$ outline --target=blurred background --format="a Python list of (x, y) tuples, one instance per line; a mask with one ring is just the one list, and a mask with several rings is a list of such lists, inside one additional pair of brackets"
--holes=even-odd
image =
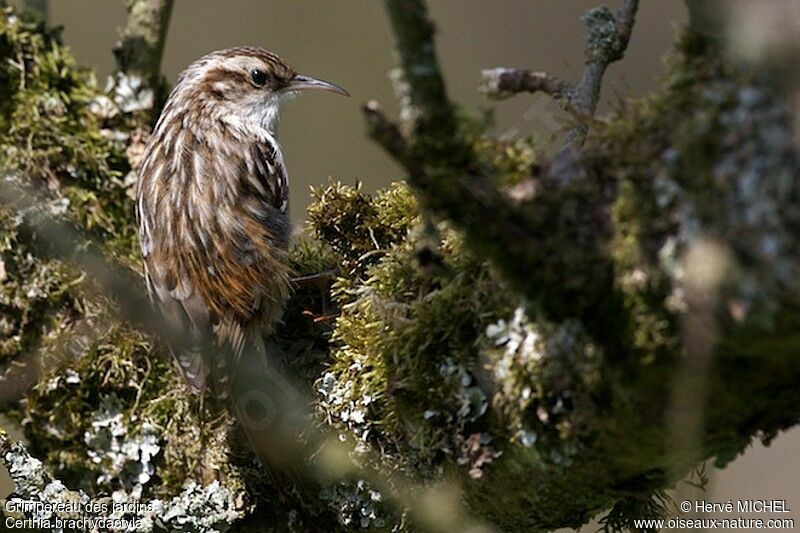
[[(278, 133), (290, 173), (293, 218), (299, 222), (304, 218), (309, 186), (323, 184), (330, 178), (350, 184), (360, 179), (370, 191), (402, 178), (401, 170), (367, 138), (359, 107), (368, 99), (378, 99), (391, 114), (397, 111), (389, 74), (394, 65), (391, 37), (381, 3), (349, 0), (271, 0), (263, 3), (250, 0), (178, 0), (173, 11), (162, 68), (170, 83), (189, 62), (212, 50), (243, 44), (262, 46), (280, 54), (301, 72), (338, 83), (348, 89), (354, 98), (346, 99), (327, 94), (306, 94), (287, 105)], [(584, 26), (579, 17), (598, 2), (582, 0), (505, 0), (499, 3), (482, 0), (431, 0), (430, 7), (437, 24), (440, 59), (452, 97), (474, 112), (491, 108), (495, 117), (494, 133), (510, 137), (534, 135), (547, 145), (566, 117), (547, 97), (524, 95), (502, 102), (488, 102), (477, 92), (481, 69), (501, 66), (540, 69), (569, 80), (577, 80), (583, 68)], [(604, 86), (600, 113), (620, 105), (627, 98), (641, 96), (657, 88), (664, 71), (664, 59), (686, 17), (682, 0), (643, 2), (626, 58), (610, 67)], [(779, 437), (769, 448), (757, 445), (722, 472), (712, 472), (710, 490), (700, 497), (715, 502), (750, 498), (787, 500), (796, 523), (800, 523), (800, 479), (798, 461), (800, 454), (800, 428)], [(123, 0), (50, 0), (48, 18), (51, 23), (64, 26), (63, 37), (81, 63), (94, 69), (101, 84), (113, 68), (112, 48), (126, 19)]]
[[(362, 179), (367, 190), (374, 190), (402, 177), (400, 169), (366, 135), (360, 107), (367, 99), (376, 99), (392, 114), (396, 109), (389, 73), (394, 67), (393, 44), (382, 3), (347, 0), (271, 0), (263, 3), (250, 0), (177, 0), (172, 14), (162, 69), (169, 82), (174, 82), (183, 67), (209, 51), (239, 45), (258, 45), (278, 53), (304, 73), (338, 83), (348, 89), (354, 97), (347, 99), (323, 93), (305, 94), (287, 104), (279, 130), (279, 138), (285, 154), (292, 184), (292, 207), (295, 220), (303, 220), (309, 185), (325, 183), (329, 176), (347, 183)], [(498, 3), (479, 0), (433, 0), (429, 5), (438, 26), (438, 51), (452, 98), (471, 110), (493, 109), (496, 119), (495, 132), (509, 136), (534, 134), (544, 142), (562, 125), (566, 115), (544, 95), (522, 96), (502, 102), (489, 102), (478, 91), (481, 69), (501, 66), (534, 68), (571, 80), (578, 80), (583, 70), (584, 27), (580, 16), (598, 3), (587, 0), (554, 1), (508, 0)], [(639, 96), (657, 87), (664, 69), (663, 60), (686, 16), (681, 0), (643, 3), (626, 59), (609, 67), (602, 98), (606, 108), (626, 96)], [(114, 66), (111, 50), (126, 19), (123, 0), (49, 0), (49, 21), (64, 28), (63, 37), (80, 62), (95, 69), (101, 85)]]

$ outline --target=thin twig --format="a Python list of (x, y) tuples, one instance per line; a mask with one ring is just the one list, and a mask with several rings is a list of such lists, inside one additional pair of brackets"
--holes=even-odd
[(487, 96), (497, 99), (505, 99), (522, 92), (533, 93), (542, 92), (556, 99), (569, 97), (575, 89), (572, 84), (543, 72), (522, 69), (496, 68), (484, 70), (482, 74), (484, 82), (481, 89)]
[[(589, 119), (594, 116), (600, 96), (604, 74), (610, 64), (622, 59), (629, 43), (640, 0), (624, 0), (622, 8), (614, 15), (606, 8), (597, 8), (589, 11), (584, 18), (589, 30), (588, 41), (586, 50), (587, 64), (582, 77), (570, 100), (571, 106), (580, 114)], [(583, 146), (589, 128), (584, 124), (579, 124), (567, 133), (564, 150)]]
[(589, 29), (589, 35), (587, 49), (587, 66), (571, 100), (572, 105), (579, 111), (590, 117), (594, 114), (600, 94), (602, 79), (608, 66), (612, 63), (622, 59), (630, 39), (638, 6), (638, 0), (625, 0), (622, 7), (615, 17), (606, 9), (601, 8), (590, 11), (584, 18)]

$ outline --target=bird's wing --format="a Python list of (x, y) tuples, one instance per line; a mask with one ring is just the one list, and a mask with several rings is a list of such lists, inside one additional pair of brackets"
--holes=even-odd
[(204, 353), (211, 342), (212, 334), (211, 322), (208, 307), (186, 276), (179, 272), (164, 272), (154, 260), (155, 242), (152, 232), (155, 222), (145, 202), (140, 197), (136, 204), (136, 215), (138, 220), (141, 251), (143, 259), (145, 279), (148, 293), (157, 310), (167, 323), (170, 334), (183, 335), (183, 339), (171, 339), (170, 347), (177, 367), (185, 380), (195, 392), (204, 392), (209, 372), (207, 358)]
[(267, 204), (284, 213), (288, 208), (288, 175), (282, 159), (281, 153), (274, 140), (266, 138), (264, 142), (251, 143), (246, 157), (248, 169), (248, 181), (252, 187), (254, 193)]
[(176, 365), (185, 380), (195, 392), (202, 393), (205, 389), (209, 373), (209, 360), (207, 353), (213, 345), (212, 327), (207, 306), (198, 293), (186, 279), (171, 288), (153, 277), (146, 267), (146, 280), (151, 297), (161, 315), (168, 323), (170, 331), (186, 336), (177, 343), (170, 343)]

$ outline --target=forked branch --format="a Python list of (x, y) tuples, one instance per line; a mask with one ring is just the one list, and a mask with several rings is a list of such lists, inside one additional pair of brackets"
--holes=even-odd
[[(606, 236), (602, 194), (591, 180), (584, 179), (582, 166), (566, 155), (543, 167), (535, 199), (530, 194), (513, 197), (482, 173), (474, 155), (470, 138), (462, 133), (453, 105), (447, 95), (436, 55), (433, 26), (423, 0), (385, 0), (390, 22), (395, 35), (399, 63), (407, 86), (400, 105), (410, 108), (416, 118), (410, 128), (401, 127), (386, 117), (374, 101), (364, 107), (370, 136), (408, 171), (410, 184), (419, 191), (420, 202), (427, 212), (448, 219), (463, 231), (473, 248), (485, 257), (492, 259), (509, 282), (524, 294), (543, 303), (548, 314), (557, 319), (579, 315), (604, 299), (608, 291), (607, 258), (596, 252), (605, 248), (591, 239), (604, 240)], [(533, 76), (523, 80), (529, 87), (534, 83), (553, 94), (573, 92), (569, 85), (551, 78)], [(580, 302), (565, 308), (560, 302), (576, 302), (578, 285), (581, 289)], [(568, 265), (558, 258), (568, 256), (574, 259)], [(574, 256), (565, 250), (575, 244)], [(581, 205), (577, 210), (563, 207)]]
[[(484, 70), (482, 90), (488, 96), (494, 98), (506, 98), (522, 92), (533, 93), (542, 92), (556, 99), (566, 99), (571, 110), (584, 120), (594, 115), (601, 92), (603, 77), (609, 65), (623, 57), (630, 40), (639, 4), (639, 0), (624, 0), (621, 9), (615, 14), (605, 7), (592, 9), (584, 17), (588, 30), (586, 53), (586, 67), (579, 83), (575, 85), (542, 72), (523, 69), (511, 69), (501, 68)], [(568, 132), (566, 144), (567, 148), (578, 147), (583, 144), (588, 130), (585, 125), (580, 124)]]

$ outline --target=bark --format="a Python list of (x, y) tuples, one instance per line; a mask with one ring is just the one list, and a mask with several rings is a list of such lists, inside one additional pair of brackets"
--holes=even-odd
[(127, 22), (120, 39), (114, 49), (118, 70), (128, 75), (134, 75), (140, 77), (149, 87), (158, 87), (161, 82), (161, 74), (160, 70), (169, 22), (173, 7), (173, 0), (126, 0), (127, 14)]

